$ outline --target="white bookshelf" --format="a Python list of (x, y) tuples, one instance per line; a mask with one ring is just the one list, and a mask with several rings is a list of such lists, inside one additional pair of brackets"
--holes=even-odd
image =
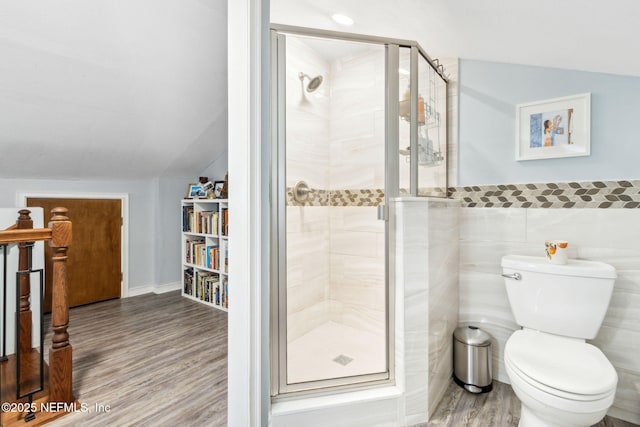
[(229, 292), (228, 273), (228, 199), (185, 199), (181, 201), (182, 249), (181, 253), (182, 275), (182, 292), (183, 296), (224, 311), (228, 311)]

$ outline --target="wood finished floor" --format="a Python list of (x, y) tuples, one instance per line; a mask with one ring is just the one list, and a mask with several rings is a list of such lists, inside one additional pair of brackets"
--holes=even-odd
[[(226, 426), (227, 420), (227, 313), (181, 297), (177, 291), (158, 295), (151, 294), (99, 303), (71, 309), (69, 331), (74, 354), (74, 392), (78, 400), (89, 407), (89, 413), (72, 413), (46, 425), (51, 427), (70, 426)], [(95, 412), (95, 404), (110, 405), (110, 412)], [(44, 342), (51, 342), (49, 334)]]
[[(69, 414), (46, 425), (50, 427), (80, 426), (225, 426), (227, 422), (227, 314), (181, 297), (177, 291), (159, 295), (152, 294), (100, 303), (72, 309), (70, 313), (70, 334), (74, 352), (74, 391), (78, 400), (89, 407), (90, 412)], [(502, 427), (517, 426), (520, 412), (520, 403), (509, 385), (494, 381), (494, 391), (476, 396), (465, 391), (452, 382), (430, 422), (415, 427)], [(606, 416), (596, 427), (631, 427), (635, 425)], [(110, 411), (101, 413), (95, 411), (95, 404), (110, 405)], [(46, 335), (45, 342), (50, 342), (50, 335)]]
[[(420, 424), (415, 427), (514, 427), (518, 425), (520, 413), (520, 402), (513, 391), (510, 385), (494, 381), (494, 388), (491, 392), (483, 394), (474, 394), (467, 392), (452, 382), (429, 422), (424, 424)], [(637, 425), (607, 416), (595, 427), (632, 427)]]

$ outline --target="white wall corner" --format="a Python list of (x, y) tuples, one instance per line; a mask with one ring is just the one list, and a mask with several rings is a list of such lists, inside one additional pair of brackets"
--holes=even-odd
[(136, 287), (130, 288), (127, 297), (133, 297), (146, 294), (152, 293), (157, 294), (161, 294), (177, 290), (180, 290), (182, 285), (181, 282), (169, 282), (171, 283), (160, 284), (144, 285), (146, 286)]
[(129, 288), (128, 293), (125, 297), (123, 294), (123, 298), (132, 297), (133, 297), (146, 294), (153, 293), (155, 288), (155, 285), (147, 285), (145, 286)]
[(158, 284), (153, 286), (153, 292), (156, 294), (160, 294), (177, 290), (180, 290), (183, 284), (179, 281), (176, 282), (172, 282), (163, 284)]

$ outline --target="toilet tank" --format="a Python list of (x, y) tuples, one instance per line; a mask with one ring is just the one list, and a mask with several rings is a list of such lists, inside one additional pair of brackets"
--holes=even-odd
[(615, 268), (602, 262), (579, 260), (570, 260), (564, 265), (551, 264), (543, 257), (508, 255), (502, 258), (503, 277), (519, 274), (520, 279), (505, 277), (504, 279), (511, 308), (517, 324), (524, 327), (569, 337), (591, 339), (596, 336), (606, 313), (611, 296), (616, 276)]

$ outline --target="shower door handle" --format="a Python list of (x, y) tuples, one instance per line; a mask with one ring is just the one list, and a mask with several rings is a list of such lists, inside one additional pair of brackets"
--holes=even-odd
[(377, 219), (380, 220), (387, 221), (388, 219), (388, 209), (387, 205), (378, 205), (377, 208)]

